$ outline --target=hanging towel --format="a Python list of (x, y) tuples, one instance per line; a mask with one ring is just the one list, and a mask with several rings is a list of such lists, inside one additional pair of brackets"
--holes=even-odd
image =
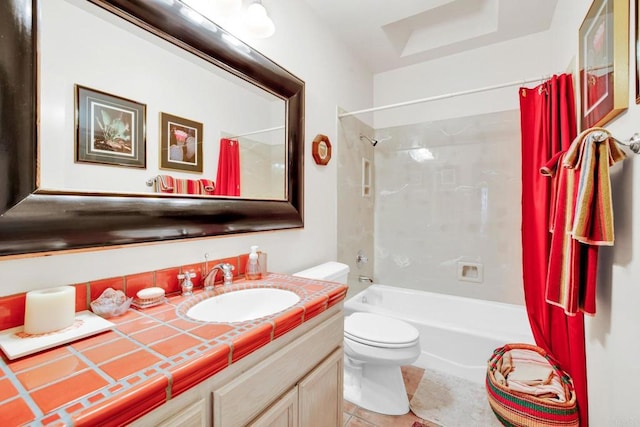
[(201, 179), (202, 180), (175, 178), (169, 175), (158, 175), (156, 179), (156, 192), (171, 194), (213, 194), (213, 190), (215, 187), (213, 181)]
[(576, 137), (567, 151), (556, 154), (541, 170), (541, 174), (552, 177), (552, 199), (549, 229), (552, 234), (546, 284), (546, 302), (562, 307), (567, 315), (574, 315), (579, 311), (594, 315), (595, 311), (595, 291), (598, 251), (599, 245), (613, 244), (613, 216), (610, 189), (609, 166), (624, 158), (624, 154), (607, 131), (598, 127), (584, 131)]
[(577, 189), (573, 226), (571, 233), (573, 238), (581, 242), (593, 245), (613, 245), (614, 241), (613, 213), (609, 170), (610, 166), (625, 158), (625, 155), (609, 132), (602, 128), (592, 128), (579, 143), (574, 142), (567, 152), (563, 162), (564, 167), (576, 170), (580, 176)]
[(175, 186), (176, 190), (175, 193), (182, 194), (201, 194), (201, 185), (199, 180), (187, 179), (181, 179), (175, 178)]
[(174, 178), (168, 175), (158, 175), (156, 179), (156, 191), (164, 193), (174, 193), (175, 189), (174, 184)]
[(200, 179), (201, 189), (201, 194), (209, 195), (213, 195), (214, 193), (215, 187), (215, 183), (213, 180), (207, 179)]

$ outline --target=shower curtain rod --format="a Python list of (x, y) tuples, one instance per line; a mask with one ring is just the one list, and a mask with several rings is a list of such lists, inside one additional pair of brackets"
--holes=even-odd
[(245, 133), (233, 136), (227, 137), (229, 139), (234, 139), (246, 136), (248, 136), (256, 134), (265, 133), (277, 130), (284, 129), (284, 124), (283, 126), (279, 126), (260, 130)]
[[(520, 85), (549, 79), (549, 76), (542, 76), (540, 77), (527, 79), (473, 89), (445, 94), (387, 105), (338, 114), (338, 118), (346, 117), (369, 112), (372, 112), (421, 103), (449, 98), (464, 95), (483, 92), (507, 87)], [(627, 147), (636, 154), (640, 154), (640, 133), (635, 132), (627, 141), (622, 141), (614, 137), (613, 139), (619, 144)]]
[(338, 118), (340, 118), (365, 113), (372, 112), (410, 105), (432, 101), (450, 98), (458, 96), (482, 92), (511, 86), (515, 86), (545, 80), (550, 77), (546, 76), (544, 77), (540, 77), (523, 80), (514, 81), (506, 83), (489, 86), (473, 89), (434, 96), (408, 101), (376, 107), (338, 114)]

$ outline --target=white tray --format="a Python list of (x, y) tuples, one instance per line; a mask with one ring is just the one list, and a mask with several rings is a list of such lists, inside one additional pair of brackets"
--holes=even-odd
[(11, 360), (83, 338), (105, 331), (113, 327), (113, 323), (87, 310), (76, 313), (74, 324), (64, 329), (46, 334), (30, 335), (23, 333), (23, 326), (13, 328), (0, 331), (0, 347), (7, 357)]

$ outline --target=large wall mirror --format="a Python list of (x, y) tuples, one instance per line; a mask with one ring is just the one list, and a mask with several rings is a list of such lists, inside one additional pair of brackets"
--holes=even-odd
[(176, 0), (11, 0), (0, 4), (0, 214), (0, 255), (13, 255), (298, 227), (303, 225), (304, 82)]

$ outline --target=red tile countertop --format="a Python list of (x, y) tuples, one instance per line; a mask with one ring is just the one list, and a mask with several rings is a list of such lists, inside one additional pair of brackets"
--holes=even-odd
[(240, 289), (268, 286), (297, 292), (301, 299), (297, 304), (279, 313), (256, 320), (229, 324), (204, 322), (191, 319), (184, 314), (193, 301), (200, 300), (214, 292), (197, 291), (193, 297), (170, 296), (167, 304), (143, 310), (130, 309), (125, 315), (109, 319), (116, 325), (109, 331), (43, 352), (10, 361), (4, 355), (0, 364), (0, 419), (3, 425), (77, 425), (117, 425), (132, 421), (312, 318), (345, 298), (347, 285), (313, 280), (278, 274), (270, 274), (265, 278), (256, 282), (239, 280), (226, 287), (216, 287), (215, 294)]

